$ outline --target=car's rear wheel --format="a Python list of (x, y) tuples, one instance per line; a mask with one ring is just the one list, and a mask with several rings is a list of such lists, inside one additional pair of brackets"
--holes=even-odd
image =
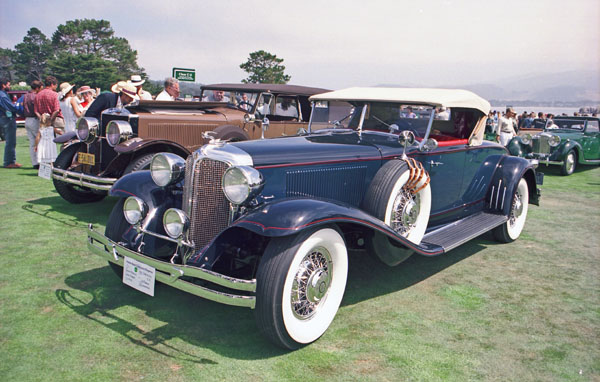
[[(126, 220), (123, 213), (123, 206), (126, 198), (120, 198), (112, 209), (107, 222), (105, 230), (105, 236), (115, 242), (122, 241), (123, 235), (132, 227)], [(123, 267), (109, 261), (109, 265), (114, 272), (121, 278), (122, 278)]]
[(508, 243), (517, 239), (520, 235), (524, 227), (528, 210), (529, 198), (529, 194), (527, 182), (524, 178), (521, 178), (512, 199), (511, 207), (508, 219), (505, 223), (493, 230), (493, 233), (496, 239), (501, 242)]
[[(106, 193), (99, 192), (95, 192), (86, 187), (82, 187), (64, 182), (53, 178), (53, 183), (60, 196), (67, 201), (74, 204), (88, 203), (100, 201), (106, 197)], [(54, 163), (54, 167), (61, 169), (68, 169), (73, 162), (74, 157), (77, 153), (79, 148), (79, 144), (74, 144), (61, 151)]]
[(561, 167), (561, 174), (567, 176), (567, 175), (571, 175), (575, 170), (577, 162), (577, 159), (576, 154), (574, 150), (570, 150), (565, 158), (565, 159)]
[(347, 278), (348, 264), (347, 252), (344, 240), (339, 232), (333, 228), (316, 228), (291, 236), (271, 239), (260, 262), (257, 274), (256, 308), (255, 312), (258, 326), (263, 334), (276, 345), (290, 349), (296, 349), (317, 340), (328, 328), (336, 315), (344, 293)]
[[(414, 195), (405, 186), (410, 177), (410, 169), (405, 161), (397, 160), (392, 160), (383, 165), (375, 176), (364, 198), (363, 209), (384, 222), (400, 235), (415, 244), (419, 244), (424, 236), (428, 223), (431, 206), (431, 191), (429, 183)], [(369, 251), (376, 254), (385, 264), (392, 266), (396, 265), (407, 259), (414, 251), (397, 244), (385, 234), (376, 231), (366, 238), (366, 246)]]

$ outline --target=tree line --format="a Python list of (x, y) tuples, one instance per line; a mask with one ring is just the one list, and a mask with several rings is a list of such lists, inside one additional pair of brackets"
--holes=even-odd
[[(21, 43), (15, 45), (14, 49), (0, 47), (0, 77), (7, 78), (14, 83), (22, 81), (29, 83), (34, 80), (42, 81), (48, 75), (53, 75), (61, 81), (106, 89), (119, 80), (130, 78), (134, 74), (138, 74), (147, 79), (144, 69), (137, 64), (138, 52), (131, 47), (127, 39), (115, 36), (115, 33), (108, 20), (78, 19), (68, 21), (58, 26), (50, 39), (36, 27), (30, 28)], [(249, 74), (242, 82), (247, 83), (286, 83), (292, 78), (284, 73), (283, 59), (264, 51), (251, 52), (248, 60), (239, 67)], [(152, 93), (158, 93), (161, 89), (160, 81), (148, 81), (144, 88)]]

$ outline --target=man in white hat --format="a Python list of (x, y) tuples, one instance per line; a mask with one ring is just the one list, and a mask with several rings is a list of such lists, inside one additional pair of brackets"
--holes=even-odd
[(132, 75), (130, 80), (127, 82), (137, 88), (137, 93), (139, 96), (141, 100), (152, 100), (152, 94), (142, 89), (142, 86), (145, 81), (146, 80), (142, 79), (140, 75)]
[(111, 108), (124, 106), (134, 101), (139, 99), (136, 88), (131, 84), (124, 81), (119, 81), (111, 87), (111, 93), (102, 93), (94, 100), (84, 115), (87, 117), (92, 117), (100, 120), (101, 115), (104, 110)]

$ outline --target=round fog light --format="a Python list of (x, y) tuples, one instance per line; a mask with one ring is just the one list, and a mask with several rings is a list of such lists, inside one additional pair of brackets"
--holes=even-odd
[(174, 208), (169, 208), (163, 216), (163, 224), (166, 234), (172, 238), (180, 238), (187, 229), (189, 225), (189, 220), (186, 214), (181, 210)]
[(128, 197), (125, 201), (123, 206), (123, 210), (124, 216), (128, 223), (132, 224), (132, 225), (136, 224), (143, 219), (146, 213), (146, 207), (144, 202), (140, 198), (136, 197)]

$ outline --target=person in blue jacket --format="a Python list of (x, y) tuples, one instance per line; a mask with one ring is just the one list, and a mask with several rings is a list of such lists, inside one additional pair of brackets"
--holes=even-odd
[(0, 81), (0, 128), (4, 130), (6, 139), (4, 154), (4, 161), (3, 166), (6, 168), (19, 168), (23, 166), (16, 162), (16, 154), (15, 150), (16, 144), (16, 115), (18, 111), (15, 105), (11, 101), (7, 93), (10, 89), (10, 80), (3, 78)]

